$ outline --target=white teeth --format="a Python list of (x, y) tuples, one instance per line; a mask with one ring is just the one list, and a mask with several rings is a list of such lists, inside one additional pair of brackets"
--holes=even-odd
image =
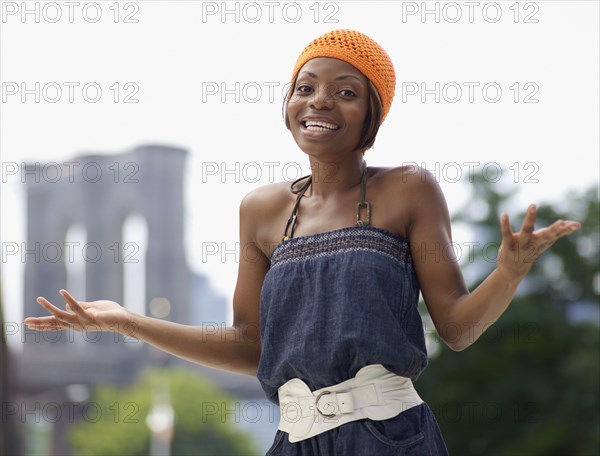
[(313, 127), (322, 127), (318, 129), (322, 132), (321, 128), (324, 128), (330, 130), (336, 130), (339, 128), (337, 125), (322, 121), (308, 120), (304, 122), (306, 128)]

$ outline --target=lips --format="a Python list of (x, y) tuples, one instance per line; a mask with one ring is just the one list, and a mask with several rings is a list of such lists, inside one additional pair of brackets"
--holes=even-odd
[(303, 123), (304, 127), (310, 130), (315, 130), (320, 131), (324, 129), (334, 131), (340, 128), (339, 126), (331, 122), (319, 120), (305, 120)]
[(301, 130), (305, 135), (313, 137), (319, 137), (326, 136), (339, 130), (340, 126), (332, 120), (324, 118), (316, 118), (310, 117), (304, 119), (300, 121)]

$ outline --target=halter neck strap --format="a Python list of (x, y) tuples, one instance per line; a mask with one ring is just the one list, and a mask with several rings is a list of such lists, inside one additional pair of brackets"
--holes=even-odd
[[(297, 221), (297, 213), (300, 202), (305, 193), (312, 182), (312, 175), (308, 175), (297, 179), (291, 184), (290, 189), (293, 193), (297, 193), (297, 197), (290, 217), (287, 221), (282, 240), (283, 241), (293, 238), (295, 228)], [(360, 199), (356, 207), (356, 226), (364, 226), (370, 224), (370, 204), (365, 201), (367, 176), (368, 172), (368, 167), (366, 166), (361, 176), (360, 189)], [(300, 189), (295, 190), (294, 186), (303, 179), (307, 180)], [(361, 208), (366, 207), (366, 219), (361, 219)], [(288, 230), (290, 230), (290, 233), (288, 237)]]

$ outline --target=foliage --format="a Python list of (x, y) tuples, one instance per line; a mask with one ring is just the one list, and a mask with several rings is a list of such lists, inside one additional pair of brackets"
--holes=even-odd
[[(566, 209), (539, 203), (536, 227), (546, 226), (558, 219), (574, 219), (583, 223), (580, 231), (557, 242), (539, 258), (507, 311), (481, 337), (477, 342), (462, 352), (455, 353), (442, 343), (436, 356), (418, 380), (416, 387), (434, 411), (451, 454), (464, 455), (596, 455), (600, 446), (599, 388), (600, 304), (598, 300), (600, 244), (600, 216), (597, 187), (583, 193), (566, 195)], [(513, 194), (499, 193), (491, 184), (480, 177), (473, 184), (473, 197), (455, 218), (455, 222), (464, 222), (473, 227), (480, 244), (500, 241), (499, 216), (502, 211), (510, 212), (512, 230), (518, 230), (524, 215), (524, 210), (516, 218), (508, 208)], [(464, 269), (476, 268), (476, 280), (469, 284), (472, 291), (496, 265), (479, 249), (474, 258), (462, 258)]]
[(70, 441), (74, 453), (80, 455), (119, 455), (144, 456), (150, 453), (150, 431), (146, 423), (146, 418), (152, 406), (152, 392), (156, 385), (169, 385), (170, 400), (175, 416), (175, 426), (171, 449), (172, 455), (240, 455), (259, 454), (252, 444), (249, 436), (233, 428), (224, 412), (235, 410), (234, 398), (227, 396), (217, 387), (193, 373), (180, 369), (152, 369), (145, 372), (137, 384), (129, 388), (120, 390), (107, 386), (96, 387), (92, 401), (96, 408), (103, 411), (101, 418), (98, 422), (85, 421), (74, 426), (70, 433)]

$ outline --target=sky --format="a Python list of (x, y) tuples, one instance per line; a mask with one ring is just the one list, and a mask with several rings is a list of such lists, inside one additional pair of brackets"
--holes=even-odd
[[(551, 202), (568, 209), (567, 191), (586, 188), (599, 181), (599, 3), (592, 1), (479, 2), (198, 2), (194, 1), (78, 2), (2, 2), (0, 26), (0, 72), (2, 104), (0, 109), (2, 288), (7, 323), (22, 321), (23, 265), (19, 255), (7, 255), (7, 246), (25, 241), (25, 205), (22, 162), (69, 162), (82, 153), (116, 154), (144, 144), (165, 144), (189, 150), (185, 180), (185, 229), (186, 259), (192, 269), (209, 277), (213, 286), (231, 302), (237, 275), (237, 257), (228, 253), (237, 248), (239, 224), (238, 207), (244, 195), (261, 185), (309, 174), (308, 159), (294, 142), (281, 117), (282, 98), (298, 55), (311, 40), (333, 28), (357, 29), (375, 39), (391, 56), (397, 75), (395, 100), (372, 149), (364, 156), (369, 166), (399, 166), (413, 162), (434, 172), (444, 192), (451, 215), (459, 211), (469, 195), (466, 180), (480, 170), (501, 188), (519, 191), (514, 204), (506, 209), (510, 216), (524, 210), (529, 203)], [(469, 241), (469, 230), (457, 227), (453, 237), (458, 246)]]

